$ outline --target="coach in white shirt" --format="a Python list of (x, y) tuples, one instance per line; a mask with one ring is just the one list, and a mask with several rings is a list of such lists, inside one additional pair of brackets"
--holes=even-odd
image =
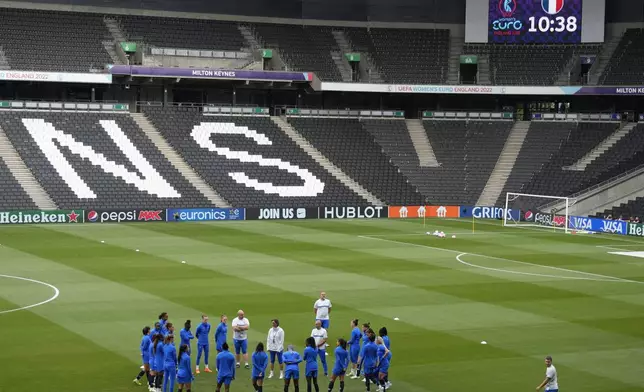
[(280, 366), (280, 379), (283, 379), (284, 375), (283, 353), (284, 343), (284, 331), (279, 325), (279, 319), (272, 319), (272, 327), (269, 329), (267, 339), (267, 349), (270, 354), (270, 373), (268, 377), (272, 379), (273, 375), (275, 359), (277, 358), (278, 362)]
[(327, 329), (329, 328), (329, 315), (331, 311), (332, 305), (330, 300), (326, 296), (326, 292), (321, 292), (320, 297), (314, 304), (314, 312), (316, 316), (316, 321), (320, 320), (322, 328)]
[(236, 318), (232, 322), (233, 334), (233, 338), (236, 355), (236, 365), (239, 369), (240, 365), (240, 352), (242, 353), (244, 358), (245, 364), (245, 368), (249, 368), (247, 349), (248, 330), (250, 326), (249, 320), (245, 318), (243, 310), (239, 310)]
[(326, 329), (322, 328), (321, 321), (316, 319), (315, 327), (311, 333), (311, 337), (315, 338), (315, 343), (317, 347), (318, 353), (323, 366), (324, 374), (326, 376), (328, 375), (328, 371), (326, 359), (326, 349), (328, 337)]

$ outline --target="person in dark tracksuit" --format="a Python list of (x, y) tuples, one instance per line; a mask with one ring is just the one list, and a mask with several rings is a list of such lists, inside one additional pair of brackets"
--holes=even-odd
[(164, 339), (163, 351), (164, 377), (163, 388), (163, 392), (174, 392), (174, 388), (176, 379), (177, 371), (177, 353), (176, 348), (174, 342), (174, 336), (170, 334)]
[(182, 344), (180, 348), (178, 356), (178, 366), (177, 381), (179, 389), (179, 392), (183, 392), (185, 387), (186, 392), (191, 392), (191, 384), (194, 378), (191, 369), (190, 349), (189, 345)]
[(154, 362), (154, 373), (155, 371), (154, 388), (158, 391), (160, 391), (162, 385), (164, 374), (164, 350), (163, 335), (159, 333), (154, 336), (153, 345), (152, 351), (153, 355), (150, 360)]
[(224, 391), (229, 392), (231, 383), (235, 378), (236, 367), (235, 356), (228, 351), (229, 347), (227, 343), (222, 343), (222, 352), (217, 355), (216, 360), (216, 368), (218, 372), (217, 377), (217, 381), (216, 392), (221, 392), (221, 386), (224, 385), (226, 390)]
[(196, 369), (195, 373), (197, 374), (201, 373), (199, 367), (202, 353), (204, 354), (205, 372), (209, 373), (213, 372), (209, 368), (209, 334), (211, 326), (208, 322), (208, 316), (202, 314), (202, 321), (199, 325), (196, 330), (195, 335), (197, 339), (197, 348)]
[(337, 340), (337, 347), (335, 351), (335, 364), (332, 373), (328, 388), (328, 392), (332, 392), (336, 378), (340, 378), (340, 392), (344, 392), (344, 387), (345, 385), (344, 380), (347, 370), (349, 366), (349, 354), (347, 350), (347, 343), (345, 339), (341, 338)]
[(259, 342), (254, 353), (252, 355), (252, 382), (256, 392), (263, 392), (263, 381), (265, 377), (265, 372), (268, 365), (268, 356), (265, 351), (263, 343)]
[(140, 349), (142, 360), (142, 369), (133, 381), (136, 385), (141, 385), (140, 379), (145, 375), (147, 376), (147, 380), (150, 388), (152, 387), (151, 383), (150, 368), (150, 347), (151, 343), (150, 332), (150, 327), (147, 326), (142, 329), (143, 336), (140, 343)]
[(305, 342), (306, 346), (303, 353), (303, 360), (305, 363), (305, 374), (307, 385), (307, 392), (312, 392), (312, 383), (315, 389), (315, 392), (319, 392), (319, 388), (317, 380), (318, 374), (318, 364), (317, 362), (318, 352), (314, 337), (308, 337)]

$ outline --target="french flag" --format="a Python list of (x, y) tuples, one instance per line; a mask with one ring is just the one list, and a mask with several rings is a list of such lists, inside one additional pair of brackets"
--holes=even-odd
[(558, 13), (562, 10), (564, 4), (564, 0), (542, 0), (542, 7), (543, 9), (547, 14), (554, 15)]

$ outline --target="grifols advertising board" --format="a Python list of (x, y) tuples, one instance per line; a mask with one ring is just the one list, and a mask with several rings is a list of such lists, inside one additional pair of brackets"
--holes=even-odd
[(368, 206), (364, 207), (360, 206), (361, 207), (319, 207), (319, 219), (363, 219), (386, 218), (388, 217), (388, 207), (378, 206)]

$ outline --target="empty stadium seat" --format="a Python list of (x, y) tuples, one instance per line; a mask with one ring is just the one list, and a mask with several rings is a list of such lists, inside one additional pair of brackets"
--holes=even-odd
[[(240, 207), (307, 206), (311, 207), (324, 206), (363, 205), (366, 201), (335, 179), (281, 131), (268, 116), (205, 116), (198, 108), (160, 108), (150, 107), (143, 109), (160, 132), (198, 174), (225, 199)], [(208, 129), (216, 131), (211, 137), (198, 143), (193, 134), (195, 127), (201, 124), (207, 124)], [(217, 147), (209, 149), (203, 146), (212, 144)], [(319, 187), (317, 181), (323, 184), (321, 192)], [(306, 188), (307, 184), (313, 184), (314, 188)]]
[(0, 158), (0, 189), (3, 189), (0, 193), (0, 210), (27, 209), (36, 209), (37, 207), (18, 182), (11, 173), (2, 158)]
[(12, 9), (0, 8), (0, 34), (1, 44), (12, 70), (23, 70), (85, 72), (92, 70), (103, 70), (105, 65), (113, 62), (103, 46), (102, 41), (112, 39), (100, 15), (63, 12)]
[(380, 199), (391, 205), (419, 205), (423, 200), (422, 196), (396, 167), (388, 156), (383, 152), (383, 148), (376, 143), (373, 136), (365, 130), (369, 126), (357, 119), (345, 118), (290, 118), (288, 122), (315, 147), (332, 162), (352, 178)]
[(641, 59), (644, 57), (644, 29), (627, 29), (614, 52), (600, 79), (600, 84), (611, 85), (641, 85), (644, 79), (644, 65)]
[[(156, 148), (127, 113), (119, 114), (71, 112), (38, 112), (18, 111), (14, 112), (0, 112), (0, 124), (16, 149), (35, 177), (58, 206), (63, 209), (84, 208), (155, 208), (178, 207), (204, 207), (212, 204), (193, 188)], [(94, 154), (82, 156), (81, 147), (70, 148), (71, 140), (65, 143), (56, 138), (54, 150), (43, 150), (31, 135), (27, 127), (39, 138), (49, 134), (45, 128), (50, 124), (56, 130), (62, 132), (92, 150)], [(96, 161), (108, 161), (102, 165), (111, 167), (112, 173), (108, 174)], [(106, 127), (114, 127), (114, 131), (109, 135)], [(140, 179), (144, 186), (132, 179)], [(126, 148), (130, 158), (125, 156)]]

